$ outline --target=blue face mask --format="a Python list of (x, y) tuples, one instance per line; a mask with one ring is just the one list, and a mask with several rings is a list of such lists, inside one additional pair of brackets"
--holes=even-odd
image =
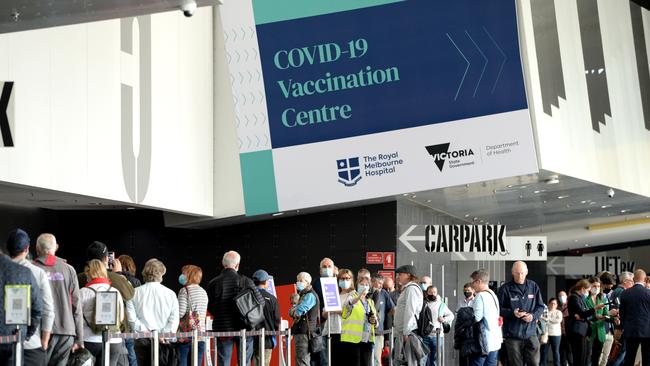
[(351, 286), (351, 281), (349, 280), (339, 280), (339, 287), (342, 289), (346, 290), (350, 288)]
[(364, 292), (368, 292), (369, 288), (369, 286), (367, 285), (358, 285), (357, 292), (360, 294)]
[(304, 290), (305, 288), (305, 286), (303, 282), (301, 281), (297, 282), (296, 283), (296, 287), (299, 292)]
[(321, 268), (320, 275), (321, 273), (321, 277), (333, 277), (333, 269), (328, 267), (324, 268)]
[(425, 291), (427, 290), (429, 286), (425, 283), (421, 283), (420, 285), (422, 290)]
[(183, 274), (181, 274), (178, 279), (179, 283), (181, 286), (185, 286), (187, 282), (187, 279), (185, 275)]

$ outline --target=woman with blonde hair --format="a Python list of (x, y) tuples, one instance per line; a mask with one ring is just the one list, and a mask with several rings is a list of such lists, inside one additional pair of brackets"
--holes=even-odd
[[(342, 320), (341, 311), (335, 312), (324, 312), (323, 316), (325, 324), (324, 334), (331, 334), (331, 344), (332, 348), (331, 353), (331, 364), (334, 365), (342, 364), (345, 362), (343, 346), (341, 343), (341, 332)], [(341, 305), (348, 301), (347, 300), (349, 296), (354, 290), (354, 285), (353, 272), (348, 269), (339, 269), (337, 275), (339, 294)]]
[[(181, 270), (181, 274), (178, 280), (180, 285), (183, 286), (179, 291), (178, 295), (179, 311), (181, 322), (188, 324), (192, 320), (194, 316), (198, 316), (198, 331), (201, 332), (205, 331), (205, 321), (208, 299), (206, 291), (199, 285), (202, 279), (202, 269), (194, 265), (184, 265)], [(191, 365), (190, 348), (190, 343), (184, 342), (179, 345), (180, 366)], [(204, 342), (199, 342), (198, 347), (198, 359), (200, 364), (204, 350)]]
[[(97, 292), (110, 292), (116, 294), (117, 301), (116, 326), (110, 327), (111, 333), (119, 333), (119, 325), (124, 319), (124, 304), (120, 292), (111, 286), (105, 266), (103, 262), (94, 258), (85, 266), (85, 271), (88, 281), (84, 287), (80, 289), (80, 301), (83, 309), (84, 331), (84, 347), (99, 360), (102, 358), (102, 328), (95, 323), (95, 308)], [(122, 347), (122, 340), (118, 338), (110, 340), (110, 365), (113, 366), (117, 365), (120, 355)]]
[(373, 300), (367, 297), (370, 289), (370, 280), (363, 272), (357, 279), (357, 287), (356, 291), (353, 290), (343, 304), (341, 332), (341, 343), (345, 349), (347, 365), (364, 366), (368, 366), (372, 365), (373, 354), (375, 338), (375, 326), (377, 323), (376, 311)]

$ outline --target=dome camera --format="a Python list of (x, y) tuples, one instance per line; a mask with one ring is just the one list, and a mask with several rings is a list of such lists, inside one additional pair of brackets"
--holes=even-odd
[(186, 1), (181, 5), (181, 9), (185, 17), (192, 17), (197, 9), (197, 5), (196, 1)]
[(609, 198), (613, 198), (615, 195), (615, 191), (611, 188), (610, 187), (607, 191), (607, 195)]

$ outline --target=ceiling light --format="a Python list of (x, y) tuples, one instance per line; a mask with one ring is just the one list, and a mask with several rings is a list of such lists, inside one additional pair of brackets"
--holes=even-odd
[(272, 216), (277, 217), (275, 216), (280, 216), (284, 214), (283, 212), (276, 212), (278, 213), (273, 213)]
[(601, 208), (603, 209), (611, 207), (613, 205), (602, 205)]
[(433, 201), (429, 199), (425, 201), (427, 202), (428, 203), (432, 202)]
[(585, 247), (589, 247), (589, 244), (587, 243), (586, 242)]
[(628, 209), (624, 209), (619, 211), (622, 213), (625, 213), (631, 211)]
[(514, 185), (510, 184), (505, 187), (509, 188), (512, 188), (513, 186)]
[(125, 209), (130, 210), (135, 210), (135, 207), (128, 207)]
[(467, 214), (464, 214), (466, 215), (463, 217), (467, 218), (471, 215)]
[(412, 198), (416, 198), (417, 197), (414, 193), (414, 195), (412, 195)]
[(537, 194), (545, 192), (545, 190), (536, 190), (532, 193)]
[(408, 193), (404, 193), (403, 196), (408, 196)]
[(557, 198), (561, 200), (562, 199), (568, 198), (570, 196), (568, 195), (561, 195), (557, 197)]

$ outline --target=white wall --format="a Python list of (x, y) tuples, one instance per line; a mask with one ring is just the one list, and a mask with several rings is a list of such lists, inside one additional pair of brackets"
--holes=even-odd
[[(15, 81), (15, 148), (0, 148), (0, 181), (4, 181), (131, 203), (125, 187), (122, 169), (121, 84), (133, 72), (120, 47), (120, 19), (0, 35), (0, 81)], [(151, 15), (152, 128), (151, 167), (148, 190), (140, 205), (197, 215), (213, 215), (213, 31), (212, 8), (199, 8), (193, 18), (185, 18), (178, 11)]]
[[(556, 13), (562, 68), (566, 93), (566, 98), (559, 98), (559, 108), (552, 107), (552, 116), (543, 112), (540, 82), (531, 11), (531, 0), (519, 0), (520, 33), (522, 37), (522, 56), (525, 62), (528, 96), (536, 132), (540, 168), (552, 171), (650, 197), (650, 131), (644, 128), (644, 124), (630, 14), (630, 1), (597, 0), (611, 108), (611, 117), (606, 117), (606, 125), (600, 125), (600, 134), (592, 129), (578, 16), (578, 10), (576, 1), (555, 0)], [(646, 46), (650, 55), (650, 13), (646, 9), (643, 12)]]

